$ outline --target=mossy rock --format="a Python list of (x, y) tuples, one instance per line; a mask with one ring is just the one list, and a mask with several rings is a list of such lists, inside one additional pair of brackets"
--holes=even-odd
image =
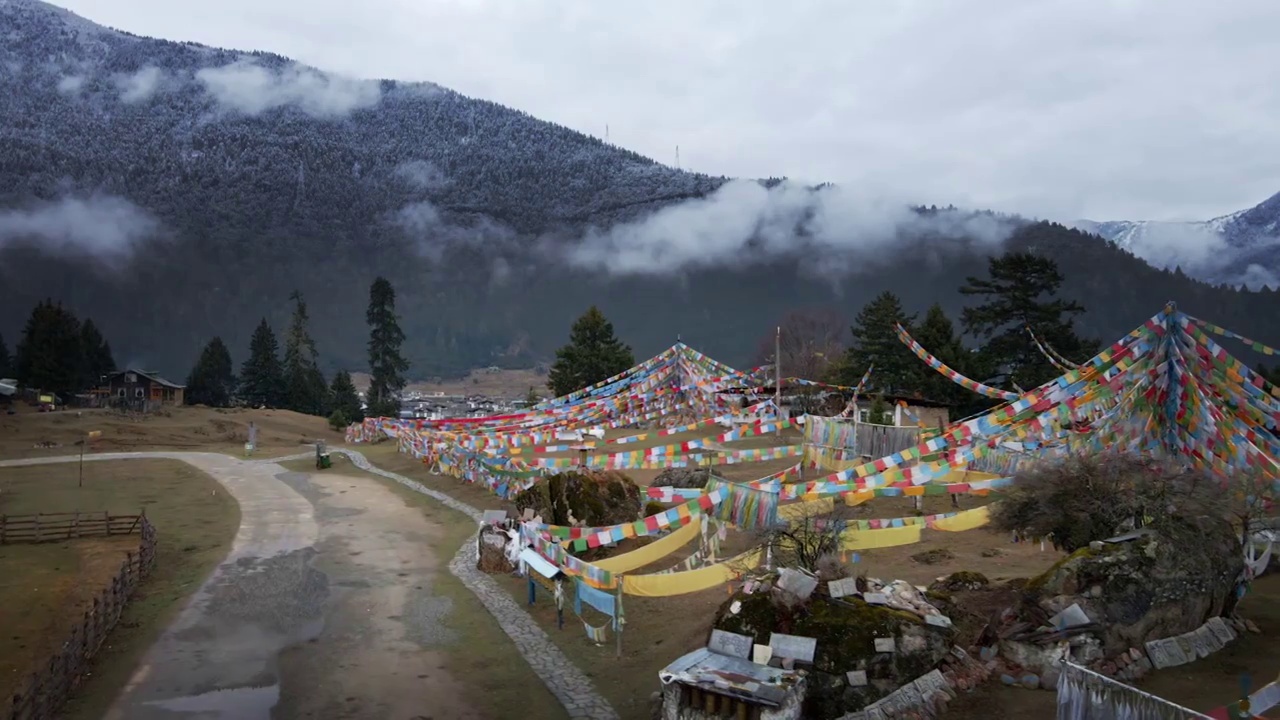
[(547, 523), (557, 525), (571, 525), (571, 518), (588, 527), (605, 526), (636, 521), (640, 516), (642, 496), (638, 485), (626, 475), (615, 471), (572, 471), (548, 477), (516, 496), (514, 501), (518, 510), (522, 512), (527, 508), (531, 509)]
[(990, 582), (983, 574), (971, 571), (958, 571), (946, 577), (931, 584), (927, 592), (948, 597), (952, 593), (964, 590), (976, 590), (989, 586)]
[[(844, 601), (815, 596), (807, 604), (793, 608), (774, 602), (770, 593), (737, 594), (719, 608), (714, 626), (719, 629), (752, 636), (757, 644), (768, 644), (770, 635), (775, 632), (816, 638), (818, 642), (805, 700), (804, 717), (817, 719), (838, 717), (858, 710), (933, 669), (949, 652), (954, 631), (928, 625), (914, 613), (868, 604), (855, 597)], [(844, 674), (852, 670), (865, 670), (868, 676), (868, 685), (858, 688), (848, 687)], [(875, 639), (894, 637), (897, 651), (891, 653), (875, 652)], [(733, 601), (740, 602), (738, 613), (730, 613)]]
[(1207, 618), (1228, 612), (1234, 596), (1235, 580), (1243, 569), (1242, 553), (1234, 533), (1201, 533), (1194, 547), (1178, 547), (1163, 535), (1153, 534), (1128, 542), (1104, 544), (1100, 550), (1083, 548), (1060, 560), (1045, 572), (1027, 582), (1024, 602), (1039, 605), (1040, 611), (1051, 615), (1074, 603), (1080, 605), (1092, 620), (1103, 625), (1098, 635), (1108, 656), (1132, 647), (1142, 647), (1146, 641), (1178, 635), (1195, 629)]

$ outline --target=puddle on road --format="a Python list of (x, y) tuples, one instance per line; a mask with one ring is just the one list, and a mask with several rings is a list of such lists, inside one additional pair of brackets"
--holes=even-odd
[(205, 717), (232, 720), (270, 720), (272, 710), (279, 701), (280, 689), (278, 684), (264, 687), (252, 687), (217, 690), (198, 695), (188, 696), (146, 703), (166, 710), (179, 713), (198, 713)]

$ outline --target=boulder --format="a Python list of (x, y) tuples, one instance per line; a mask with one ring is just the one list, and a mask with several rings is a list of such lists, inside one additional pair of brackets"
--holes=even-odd
[[(815, 594), (806, 604), (795, 606), (777, 601), (772, 592), (755, 592), (749, 595), (738, 592), (721, 606), (713, 626), (719, 629), (752, 636), (756, 644), (768, 644), (773, 632), (813, 638), (817, 640), (813, 666), (799, 665), (809, 671), (803, 717), (816, 719), (836, 718), (859, 710), (934, 669), (949, 655), (954, 634), (952, 629), (929, 625), (917, 614), (884, 606), (870, 605), (855, 597), (837, 600)], [(847, 674), (852, 671), (865, 671), (866, 685), (850, 686)], [(894, 639), (894, 652), (877, 652), (875, 639)], [(737, 613), (729, 610), (736, 602)]]
[(705, 487), (710, 476), (710, 471), (705, 468), (666, 468), (651, 483), (651, 487), (667, 487), (691, 489)]
[(642, 505), (641, 492), (636, 483), (626, 475), (615, 471), (588, 471), (569, 471), (548, 477), (513, 498), (517, 508), (522, 513), (527, 507), (549, 524), (566, 526), (573, 525), (596, 527), (632, 522), (639, 519)]
[(1194, 544), (1177, 544), (1155, 534), (1128, 542), (1105, 544), (1099, 549), (1080, 549), (1026, 584), (1024, 606), (1017, 615), (1026, 618), (1053, 615), (1077, 603), (1091, 621), (1102, 626), (1096, 631), (1105, 657), (1112, 657), (1133, 647), (1144, 647), (1146, 642), (1196, 630), (1205, 620), (1230, 610), (1236, 580), (1244, 566), (1239, 543), (1230, 532), (1219, 536), (1204, 532)]

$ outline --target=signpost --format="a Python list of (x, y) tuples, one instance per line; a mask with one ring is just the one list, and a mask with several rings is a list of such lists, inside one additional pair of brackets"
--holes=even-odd
[(83, 487), (83, 478), (84, 456), (87, 444), (92, 441), (101, 437), (101, 431), (94, 430), (86, 433), (85, 437), (81, 442), (81, 451), (79, 461), (79, 468), (78, 487)]

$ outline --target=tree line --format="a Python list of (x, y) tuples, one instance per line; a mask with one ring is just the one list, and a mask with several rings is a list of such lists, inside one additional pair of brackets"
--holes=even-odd
[[(347, 369), (337, 371), (330, 382), (319, 368), (317, 350), (309, 330), (310, 318), (304, 297), (296, 290), (291, 296), (293, 311), (281, 356), (279, 342), (271, 325), (263, 318), (252, 335), (248, 357), (236, 374), (228, 347), (219, 336), (206, 343), (186, 380), (185, 402), (226, 408), (233, 405), (286, 409), (329, 418), (335, 429), (365, 418), (361, 400)], [(0, 378), (14, 374), (21, 386), (56, 393), (65, 397), (99, 387), (107, 375), (117, 370), (110, 346), (89, 317), (82, 321), (60, 304), (46, 299), (34, 308), (12, 357), (0, 336)], [(371, 384), (366, 396), (367, 413), (374, 416), (396, 416), (408, 366), (400, 351), (405, 337), (395, 310), (395, 292), (389, 281), (380, 277), (372, 283), (366, 319), (371, 329), (367, 349)]]
[[(773, 332), (761, 339), (756, 361), (773, 365), (780, 357), (783, 375), (855, 387), (869, 368), (874, 368), (869, 382), (873, 416), (886, 417), (890, 411), (884, 397), (913, 397), (945, 403), (961, 416), (988, 410), (995, 402), (958, 385), (921, 361), (898, 337), (899, 324), (927, 351), (952, 369), (975, 380), (1013, 391), (1035, 387), (1063, 373), (1036, 346), (1028, 328), (1046, 345), (1074, 362), (1083, 362), (1099, 352), (1099, 341), (1080, 337), (1074, 320), (1086, 310), (1078, 303), (1058, 296), (1063, 277), (1053, 259), (1027, 252), (1009, 252), (989, 259), (986, 277), (967, 277), (959, 292), (980, 301), (962, 310), (959, 332), (941, 304), (933, 304), (922, 318), (906, 312), (897, 294), (886, 290), (862, 308), (847, 328), (838, 313), (830, 310), (792, 312), (781, 325), (778, 338)], [(558, 351), (548, 387), (558, 396), (599, 382), (634, 365), (630, 349), (613, 336), (613, 325), (594, 306), (573, 325), (569, 344)]]
[(348, 370), (340, 369), (328, 383), (318, 365), (318, 354), (309, 330), (310, 319), (306, 303), (301, 293), (296, 291), (291, 295), (293, 310), (282, 357), (276, 334), (266, 318), (262, 318), (251, 338), (248, 356), (236, 375), (229, 352), (220, 337), (214, 337), (203, 349), (187, 380), (187, 403), (223, 407), (239, 402), (252, 407), (281, 408), (307, 414), (329, 417), (330, 425), (336, 429), (369, 416), (397, 416), (399, 408), (399, 394), (406, 384), (405, 373), (410, 366), (401, 353), (404, 337), (395, 308), (395, 291), (387, 279), (379, 277), (372, 283), (366, 317), (370, 330), (367, 352), (371, 381), (363, 406)]
[(22, 335), (11, 356), (4, 339), (0, 336), (0, 378), (13, 377), (22, 387), (39, 389), (65, 398), (86, 389), (96, 387), (103, 377), (116, 369), (111, 347), (91, 318), (78, 319), (74, 313), (49, 298), (36, 305), (23, 328)]

